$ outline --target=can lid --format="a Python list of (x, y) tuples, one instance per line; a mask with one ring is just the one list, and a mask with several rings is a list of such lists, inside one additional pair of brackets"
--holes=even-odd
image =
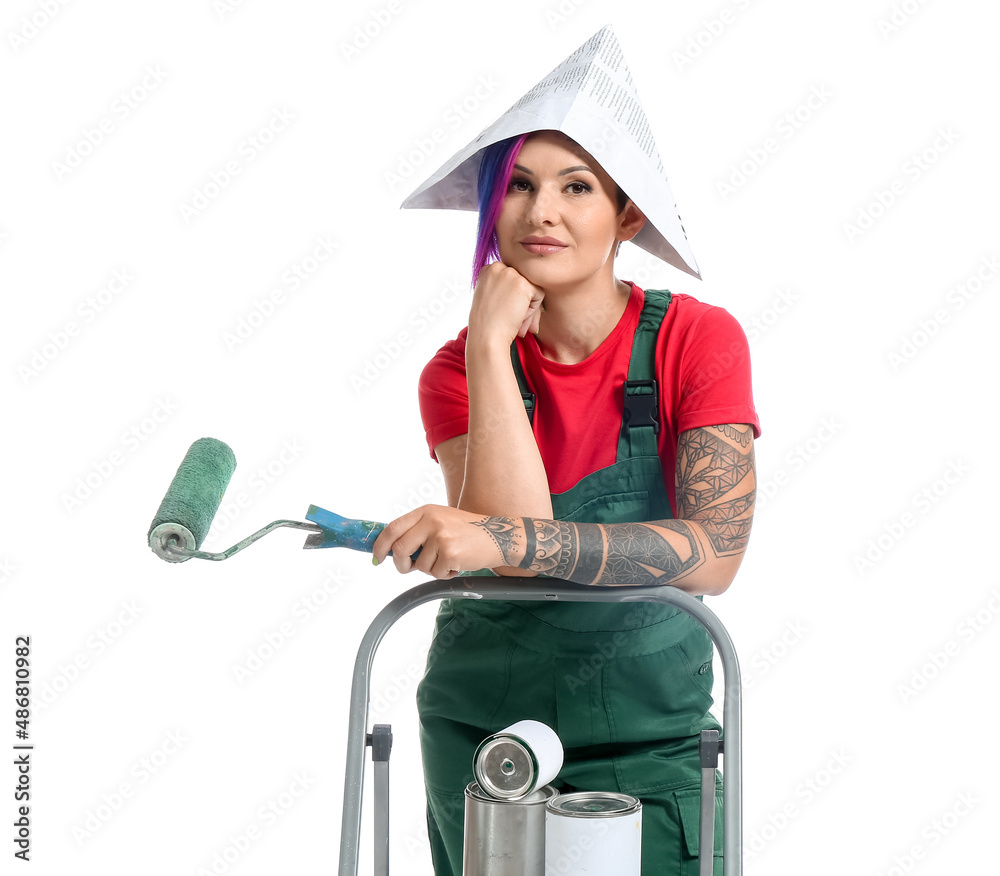
[(514, 799), (522, 797), (533, 790), (538, 770), (533, 754), (524, 744), (512, 737), (497, 737), (486, 740), (480, 747), (475, 756), (475, 776), (484, 792), (492, 797), (504, 799)]
[(566, 794), (561, 794), (548, 802), (546, 808), (556, 814), (575, 817), (601, 817), (631, 813), (641, 808), (640, 801), (633, 796), (611, 792), (577, 792)]
[(531, 805), (546, 804), (557, 795), (557, 790), (550, 785), (537, 789), (518, 799), (505, 799), (492, 797), (485, 792), (477, 782), (471, 782), (466, 789), (466, 796), (478, 801), (495, 805)]

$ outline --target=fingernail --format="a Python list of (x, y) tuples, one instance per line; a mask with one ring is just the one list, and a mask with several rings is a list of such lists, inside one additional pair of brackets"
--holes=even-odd
[(372, 559), (372, 563), (375, 567), (379, 565), (379, 561), (377, 557), (373, 555)]

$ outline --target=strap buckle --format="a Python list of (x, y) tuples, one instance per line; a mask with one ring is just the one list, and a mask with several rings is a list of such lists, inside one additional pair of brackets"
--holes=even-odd
[(643, 426), (652, 426), (656, 435), (660, 430), (658, 403), (658, 388), (655, 378), (646, 380), (626, 380), (624, 386), (624, 397), (623, 428), (630, 429)]
[(521, 395), (529, 422), (532, 426), (535, 411), (536, 397), (534, 393), (525, 391), (521, 393)]

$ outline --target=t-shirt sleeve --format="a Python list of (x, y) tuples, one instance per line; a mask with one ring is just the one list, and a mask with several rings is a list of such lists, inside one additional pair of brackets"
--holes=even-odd
[(722, 307), (703, 305), (703, 312), (687, 326), (677, 357), (676, 429), (678, 434), (691, 429), (728, 423), (751, 425), (755, 438), (760, 436), (760, 424), (753, 400), (749, 344), (740, 323)]
[(418, 384), (419, 405), (427, 442), (431, 457), (436, 460), (435, 448), (444, 441), (466, 433), (468, 429), (468, 395), (465, 364), (465, 345), (467, 330), (463, 329), (458, 338), (445, 344), (423, 369)]

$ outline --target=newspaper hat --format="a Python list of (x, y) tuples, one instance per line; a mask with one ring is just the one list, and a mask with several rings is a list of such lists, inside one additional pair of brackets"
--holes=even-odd
[(404, 201), (402, 208), (478, 210), (477, 179), (483, 149), (500, 140), (540, 130), (555, 130), (564, 133), (592, 155), (641, 210), (648, 220), (632, 242), (664, 261), (700, 279), (700, 274), (688, 241), (658, 152), (617, 39), (608, 24), (531, 89), (501, 117), (455, 155)]

